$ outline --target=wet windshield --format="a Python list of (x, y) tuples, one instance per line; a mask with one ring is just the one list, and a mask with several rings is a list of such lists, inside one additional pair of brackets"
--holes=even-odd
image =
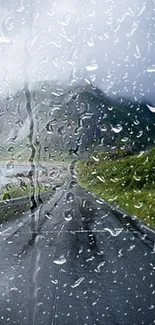
[(38, 325), (42, 324), (47, 325), (153, 325), (155, 321), (154, 303), (155, 289), (154, 273), (155, 251), (155, 106), (154, 88), (155, 84), (154, 37), (154, 24), (155, 14), (154, 1), (92, 0), (18, 0), (0, 0), (0, 29), (0, 325)]

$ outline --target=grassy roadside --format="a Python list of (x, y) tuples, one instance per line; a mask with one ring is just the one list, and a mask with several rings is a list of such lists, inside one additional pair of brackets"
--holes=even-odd
[(155, 227), (155, 150), (154, 148), (148, 151), (138, 154), (130, 154), (124, 151), (114, 152), (94, 153), (89, 159), (80, 161), (77, 165), (78, 179), (80, 184), (84, 187), (90, 190), (102, 198), (113, 204), (116, 204), (125, 210), (139, 217), (149, 224)]
[(53, 188), (49, 185), (44, 185), (42, 184), (38, 185), (40, 186), (36, 185), (33, 187), (30, 186), (30, 184), (26, 184), (21, 187), (19, 184), (10, 184), (12, 185), (8, 185), (3, 188), (2, 188), (0, 196), (0, 200), (3, 200), (16, 198), (30, 196), (32, 195), (32, 193), (38, 194), (39, 193), (44, 193), (47, 191), (51, 190)]

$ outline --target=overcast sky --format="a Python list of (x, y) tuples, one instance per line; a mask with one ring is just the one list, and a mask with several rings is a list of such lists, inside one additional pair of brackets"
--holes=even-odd
[(87, 83), (90, 80), (98, 85), (105, 91), (116, 96), (121, 95), (125, 95), (140, 98), (149, 98), (155, 104), (154, 92), (155, 82), (155, 34), (154, 30), (155, 16), (155, 0), (149, 0), (60, 0), (0, 0), (0, 15), (1, 19), (0, 30), (0, 89), (1, 93), (17, 87), (22, 87), (25, 71), (27, 74), (30, 82), (41, 80), (54, 79), (67, 82), (72, 75), (72, 82), (85, 79)]

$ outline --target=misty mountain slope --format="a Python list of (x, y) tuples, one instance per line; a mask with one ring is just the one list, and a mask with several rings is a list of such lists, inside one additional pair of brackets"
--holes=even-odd
[(104, 148), (108, 146), (116, 146), (120, 141), (120, 145), (127, 147), (131, 147), (138, 150), (154, 144), (155, 116), (148, 108), (146, 104), (140, 104), (125, 100), (117, 101), (112, 100), (99, 89), (92, 85), (89, 85), (85, 87), (78, 87), (69, 91), (69, 93), (64, 98), (63, 104), (52, 113), (52, 117), (48, 122), (48, 129), (50, 125), (50, 132), (45, 127), (42, 135), (48, 133), (47, 138), (47, 143), (49, 143), (49, 150), (54, 146), (60, 149), (71, 149), (75, 150), (78, 145), (78, 149), (84, 150), (84, 149), (97, 146), (97, 147)]
[[(155, 114), (151, 112), (145, 103), (138, 103), (125, 99), (115, 100), (110, 98), (101, 90), (92, 84), (84, 86), (77, 85), (73, 87), (63, 87), (56, 84), (45, 83), (41, 83), (30, 90), (32, 116), (34, 124), (33, 131), (33, 141), (36, 145), (36, 138), (41, 148), (41, 155), (50, 155), (52, 150), (70, 152), (77, 152), (89, 150), (96, 147), (101, 150), (108, 147), (120, 146), (129, 147), (135, 149), (142, 149), (154, 144)], [(12, 145), (19, 151), (19, 144), (26, 143), (29, 132), (30, 120), (26, 108), (26, 98), (23, 90), (15, 95), (5, 98), (1, 102), (1, 144)]]

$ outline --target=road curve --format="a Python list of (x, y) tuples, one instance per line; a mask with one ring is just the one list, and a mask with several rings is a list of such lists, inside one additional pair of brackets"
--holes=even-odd
[(154, 273), (155, 251), (154, 241), (155, 237), (154, 231), (149, 228), (147, 233), (135, 225), (130, 218), (115, 210), (108, 204), (81, 188), (77, 183), (72, 172), (64, 186), (56, 192), (54, 197), (38, 207), (34, 216), (28, 215), (16, 222), (1, 224), (0, 233), (0, 325), (12, 325), (16, 324), (25, 325), (129, 325), (155, 325), (155, 280)]

